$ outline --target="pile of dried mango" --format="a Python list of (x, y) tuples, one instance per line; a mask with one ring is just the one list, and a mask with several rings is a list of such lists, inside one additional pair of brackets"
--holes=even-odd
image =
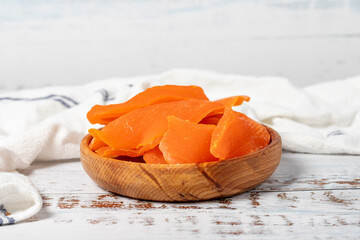
[(106, 125), (101, 129), (90, 129), (89, 133), (93, 137), (89, 145), (90, 149), (103, 156), (138, 162), (144, 161), (150, 164), (180, 164), (210, 162), (234, 158), (255, 152), (267, 146), (270, 140), (270, 135), (265, 127), (242, 113), (233, 111), (231, 107), (240, 105), (245, 101), (251, 100), (248, 96), (234, 96), (213, 101), (209, 101), (202, 88), (195, 86), (186, 86), (166, 85), (149, 88), (123, 103), (108, 105), (96, 105), (88, 112), (87, 117), (91, 124), (101, 124)]

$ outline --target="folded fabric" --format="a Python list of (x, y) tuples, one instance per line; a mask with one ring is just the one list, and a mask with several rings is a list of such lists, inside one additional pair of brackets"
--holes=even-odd
[(21, 221), (37, 213), (41, 209), (42, 203), (42, 199), (36, 189), (28, 179), (27, 177), (16, 172), (1, 172), (0, 175), (0, 225), (11, 224)]
[[(211, 100), (234, 95), (247, 95), (251, 97), (251, 101), (237, 108), (251, 117), (272, 127), (279, 132), (282, 137), (284, 149), (297, 152), (328, 154), (360, 154), (360, 76), (348, 79), (319, 84), (303, 88), (299, 88), (291, 84), (287, 79), (271, 77), (254, 77), (218, 74), (213, 72), (192, 70), (173, 70), (160, 75), (125, 78), (119, 78), (99, 81), (80, 86), (58, 87), (51, 87), (5, 93), (0, 94), (0, 151), (0, 177), (5, 180), (8, 176), (1, 172), (27, 168), (35, 160), (53, 160), (75, 158), (79, 158), (79, 143), (91, 126), (86, 119), (86, 114), (93, 105), (117, 103), (125, 101), (139, 92), (151, 86), (168, 84), (189, 85), (200, 85)], [(12, 189), (7, 186), (0, 196), (0, 204), (8, 208), (9, 203), (5, 203), (2, 197)]]

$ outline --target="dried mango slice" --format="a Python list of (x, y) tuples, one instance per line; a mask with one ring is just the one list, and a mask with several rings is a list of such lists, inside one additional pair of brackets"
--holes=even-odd
[(223, 116), (216, 127), (212, 135), (210, 151), (212, 155), (222, 160), (241, 156), (255, 152), (267, 146), (270, 140), (270, 135), (264, 126), (248, 117), (244, 114), (234, 111), (230, 108), (226, 108)]
[(95, 151), (100, 148), (106, 146), (106, 144), (98, 138), (93, 137), (89, 145), (89, 148), (94, 151)]
[[(104, 154), (108, 151), (109, 151), (113, 150), (108, 146), (105, 146), (101, 147), (94, 151), (97, 153), (103, 156), (104, 156), (106, 155)], [(107, 154), (106, 156), (109, 157), (116, 157), (120, 155), (116, 153), (114, 154)]]
[(204, 117), (213, 112), (224, 111), (224, 106), (221, 104), (204, 100), (186, 100), (174, 102), (157, 104), (134, 110), (122, 116), (108, 124), (100, 130), (96, 129), (89, 129), (90, 134), (100, 139), (114, 150), (122, 150), (127, 149), (132, 150), (139, 149), (143, 147), (148, 151), (158, 145), (163, 135), (167, 130), (168, 126), (167, 119), (168, 115), (173, 115), (181, 119), (188, 120), (197, 123), (201, 121)]
[(245, 101), (248, 102), (250, 99), (250, 97), (245, 95), (241, 95), (237, 96), (234, 96), (220, 99), (215, 101), (216, 102), (222, 104), (227, 107), (239, 106), (240, 105)]
[[(240, 105), (245, 101), (249, 101), (250, 99), (251, 98), (245, 95), (240, 95), (238, 96), (228, 97), (214, 101), (214, 102), (219, 103), (225, 106), (226, 107), (231, 107)], [(223, 115), (223, 111), (218, 111), (220, 112), (214, 112), (210, 114), (199, 123), (204, 124), (210, 124), (217, 125), (219, 121), (222, 117)]]
[(215, 114), (217, 115), (213, 115), (209, 117), (204, 118), (200, 123), (201, 124), (208, 124), (217, 125), (221, 118), (222, 118), (223, 114)]
[(119, 156), (138, 157), (142, 156), (148, 149), (143, 147), (138, 149), (112, 149), (112, 148), (108, 146), (103, 146), (105, 147), (101, 147), (94, 151), (97, 153), (105, 157), (109, 157), (114, 158)]
[[(151, 145), (137, 149), (116, 149), (118, 150), (113, 149), (107, 145), (99, 138), (98, 133), (99, 131), (96, 129), (90, 129), (88, 130), (89, 134), (93, 136), (93, 138), (89, 145), (89, 148), (101, 155), (105, 157), (109, 157), (114, 158), (120, 156), (138, 157), (143, 155), (144, 153), (150, 149), (151, 149), (157, 145)], [(95, 142), (92, 147), (90, 146), (93, 141), (95, 141)], [(94, 147), (95, 145), (96, 144), (99, 146)]]
[(240, 95), (238, 96), (234, 96), (221, 99), (212, 102), (220, 104), (224, 106), (224, 108), (220, 108), (215, 110), (207, 115), (206, 118), (221, 114), (221, 116), (224, 112), (225, 107), (230, 107), (237, 106), (241, 105), (244, 101), (249, 101), (250, 99), (248, 96), (244, 95)]
[(118, 159), (120, 160), (134, 162), (145, 163), (143, 159), (143, 158), (142, 154), (138, 154), (136, 153), (132, 154), (128, 152), (125, 154), (128, 154), (128, 156), (123, 154), (125, 153), (123, 151), (113, 150), (108, 146), (104, 146), (106, 147), (101, 147), (95, 151), (97, 153), (101, 155), (101, 156)]
[(103, 124), (107, 124), (112, 121), (121, 116), (133, 110), (143, 107), (155, 104), (177, 101), (191, 99), (208, 100), (202, 88), (197, 86), (187, 86), (167, 85), (162, 86), (157, 86), (149, 88), (123, 103), (117, 104), (106, 105), (104, 106), (100, 105), (96, 105), (88, 112), (87, 117), (90, 123), (94, 124), (96, 123)]
[(151, 150), (144, 153), (143, 158), (146, 163), (151, 164), (168, 164), (167, 160), (166, 162), (163, 155), (164, 154), (160, 151), (159, 147), (155, 147), (155, 148)]
[(213, 125), (197, 124), (193, 122), (180, 119), (174, 116), (169, 116), (168, 118), (169, 126), (168, 131), (164, 135), (159, 145), (159, 148), (163, 154), (166, 161), (171, 164), (177, 164), (196, 163), (216, 161), (218, 160), (210, 153), (210, 146), (212, 134), (216, 127)]

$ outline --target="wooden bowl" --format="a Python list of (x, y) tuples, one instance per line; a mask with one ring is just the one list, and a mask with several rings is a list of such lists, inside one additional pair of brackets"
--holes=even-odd
[(101, 187), (107, 190), (115, 193), (133, 198), (145, 200), (173, 202), (194, 201), (198, 201), (231, 196), (252, 189), (270, 177), (277, 167), (280, 161), (282, 149), (280, 134), (268, 127), (267, 128), (271, 136), (271, 140), (269, 145), (257, 152), (247, 155), (231, 159), (215, 162), (211, 162), (196, 164), (150, 164), (131, 162), (104, 157), (90, 150), (88, 146), (92, 138), (90, 135), (85, 136), (81, 143), (81, 161), (84, 168), (88, 175)]

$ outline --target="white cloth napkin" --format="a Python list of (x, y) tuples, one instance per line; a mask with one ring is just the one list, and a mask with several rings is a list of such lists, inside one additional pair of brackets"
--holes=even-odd
[[(30, 194), (25, 195), (23, 176), (19, 174), (5, 172), (27, 168), (35, 160), (53, 160), (73, 158), (79, 158), (79, 144), (82, 138), (91, 126), (86, 119), (86, 114), (94, 104), (108, 104), (122, 102), (151, 86), (168, 84), (189, 85), (198, 85), (204, 88), (206, 94), (213, 100), (224, 97), (235, 95), (247, 95), (251, 96), (251, 101), (237, 108), (257, 120), (269, 125), (279, 132), (282, 137), (284, 149), (297, 152), (336, 154), (344, 153), (349, 154), (360, 154), (360, 76), (344, 80), (329, 82), (303, 88), (298, 88), (285, 79), (270, 77), (257, 77), (226, 75), (206, 71), (188, 70), (173, 70), (160, 75), (112, 79), (90, 83), (85, 85), (66, 87), (51, 87), (13, 92), (0, 94), (0, 206), (12, 214), (13, 223), (29, 217), (37, 212), (41, 203), (41, 199), (31, 184), (26, 184), (26, 189), (32, 189)], [(0, 224), (9, 223), (8, 218), (0, 216)], [(16, 198), (16, 204), (11, 203)], [(31, 197), (33, 204), (29, 203)]]
[(28, 179), (27, 177), (16, 172), (1, 172), (0, 175), (0, 225), (11, 224), (24, 220), (35, 214), (41, 209), (42, 205), (42, 199), (37, 190)]

